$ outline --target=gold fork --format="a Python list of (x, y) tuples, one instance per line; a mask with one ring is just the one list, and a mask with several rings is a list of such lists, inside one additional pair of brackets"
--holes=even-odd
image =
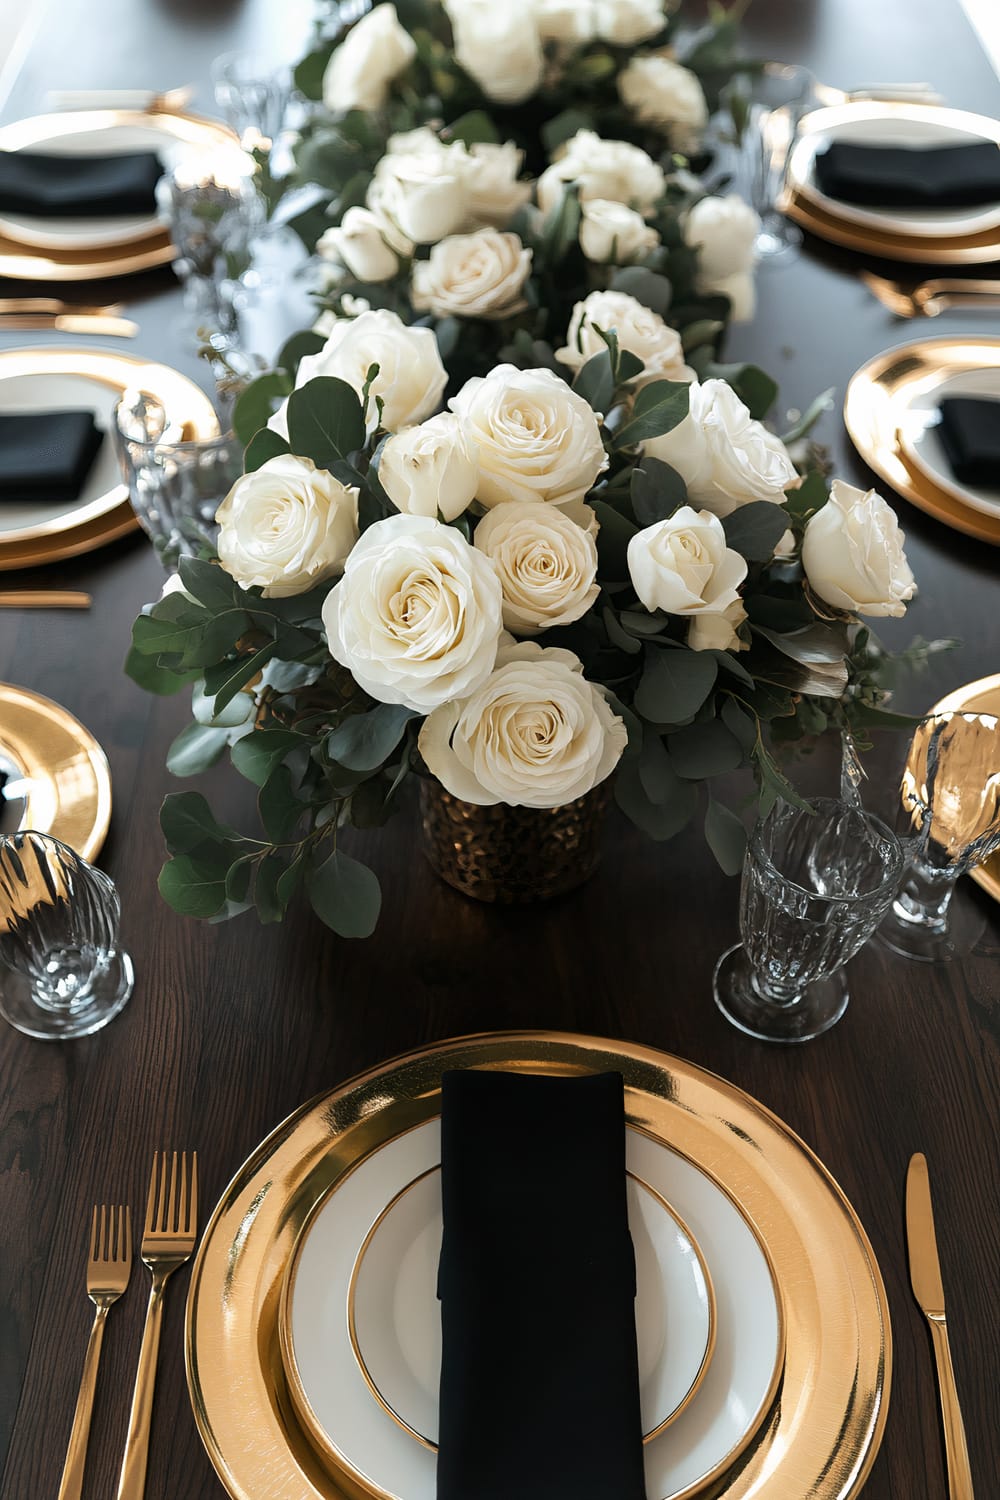
[(189, 1175), (186, 1154), (173, 1152), (168, 1165), (168, 1152), (154, 1154), (140, 1257), (151, 1272), (152, 1282), (117, 1495), (119, 1500), (141, 1500), (144, 1492), (150, 1428), (161, 1323), (163, 1291), (170, 1274), (190, 1258), (195, 1246), (197, 1215), (197, 1153), (192, 1153)]
[(1000, 281), (953, 278), (936, 278), (909, 287), (866, 271), (861, 271), (862, 279), (877, 299), (898, 316), (905, 317), (924, 316), (933, 317), (948, 309), (977, 310), (988, 308), (1000, 308)]
[(87, 1292), (96, 1309), (85, 1358), (76, 1408), (57, 1500), (77, 1500), (81, 1493), (97, 1375), (108, 1308), (125, 1292), (129, 1279), (132, 1257), (130, 1215), (128, 1207), (94, 1206), (87, 1272)]

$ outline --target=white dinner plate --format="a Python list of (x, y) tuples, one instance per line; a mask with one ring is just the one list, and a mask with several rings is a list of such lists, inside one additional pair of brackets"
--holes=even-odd
[(815, 157), (832, 141), (845, 141), (874, 146), (905, 146), (917, 149), (979, 142), (989, 138), (959, 127), (946, 117), (957, 112), (941, 110), (939, 119), (933, 107), (896, 105), (888, 115), (883, 103), (876, 112), (870, 104), (859, 103), (850, 109), (837, 109), (837, 122), (828, 128), (809, 130), (807, 116), (802, 134), (789, 155), (787, 179), (800, 195), (839, 219), (881, 231), (924, 237), (951, 237), (979, 233), (1000, 227), (1000, 203), (938, 210), (922, 209), (877, 209), (849, 203), (825, 195), (816, 184)]
[(899, 444), (904, 457), (919, 473), (962, 503), (982, 513), (997, 517), (1000, 513), (1000, 488), (988, 489), (964, 485), (955, 478), (939, 434), (938, 410), (941, 400), (947, 396), (977, 396), (997, 400), (997, 420), (1000, 424), (1000, 367), (963, 372), (915, 391), (907, 410), (903, 413), (899, 430)]
[[(303, 1229), (284, 1286), (285, 1308), (280, 1323), (293, 1398), (315, 1441), (376, 1495), (394, 1500), (435, 1500), (436, 1456), (376, 1399), (351, 1346), (347, 1314), (360, 1248), (388, 1205), (414, 1197), (414, 1219), (389, 1226), (379, 1253), (399, 1274), (390, 1294), (375, 1266), (357, 1273), (359, 1284), (372, 1273), (357, 1319), (366, 1361), (389, 1352), (375, 1346), (374, 1281), (398, 1308), (382, 1312), (378, 1327), (411, 1368), (393, 1389), (399, 1400), (404, 1389), (417, 1425), (435, 1421), (434, 1355), (414, 1347), (436, 1319), (432, 1283), (440, 1239), (440, 1190), (430, 1186), (423, 1201), (404, 1191), (420, 1178), (431, 1184), (440, 1160), (440, 1123), (434, 1119), (390, 1141), (342, 1179)], [(781, 1366), (784, 1338), (782, 1313), (769, 1260), (748, 1221), (717, 1182), (678, 1153), (631, 1127), (626, 1135), (629, 1173), (674, 1208), (703, 1256), (716, 1299), (716, 1346), (693, 1397), (644, 1448), (649, 1500), (671, 1500), (685, 1494), (739, 1450), (772, 1400)], [(667, 1217), (654, 1199), (637, 1184), (630, 1191), (630, 1222), (636, 1242), (639, 1283), (636, 1316), (642, 1366), (644, 1419), (668, 1403), (665, 1367), (684, 1346), (684, 1327), (668, 1329), (667, 1277), (693, 1275), (690, 1261), (676, 1258), (662, 1238)], [(416, 1244), (400, 1257), (398, 1233), (421, 1225)], [(686, 1316), (698, 1327), (696, 1280)], [(401, 1300), (411, 1294), (416, 1306), (404, 1315)]]

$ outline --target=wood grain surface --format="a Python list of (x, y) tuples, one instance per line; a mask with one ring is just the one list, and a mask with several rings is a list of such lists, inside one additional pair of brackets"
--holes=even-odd
[[(150, 699), (120, 673), (132, 618), (163, 582), (154, 555), (139, 536), (70, 563), (5, 578), (11, 586), (85, 587), (95, 598), (87, 615), (0, 612), (0, 678), (45, 692), (77, 714), (107, 748), (114, 779), (115, 815), (101, 862), (118, 883), (138, 981), (130, 1006), (104, 1033), (69, 1045), (40, 1044), (0, 1027), (0, 1459), (2, 1500), (40, 1500), (57, 1492), (91, 1314), (83, 1286), (87, 1228), (93, 1201), (129, 1201), (139, 1219), (152, 1152), (163, 1147), (199, 1149), (205, 1213), (255, 1144), (299, 1103), (365, 1067), (435, 1038), (506, 1027), (571, 1030), (639, 1041), (688, 1058), (735, 1082), (774, 1110), (818, 1152), (860, 1213), (886, 1279), (895, 1337), (895, 1370), (887, 1433), (864, 1500), (937, 1500), (946, 1493), (930, 1343), (909, 1289), (903, 1231), (903, 1184), (910, 1152), (923, 1149), (930, 1163), (954, 1355), (978, 1496), (990, 1500), (1000, 1475), (1000, 1369), (996, 1342), (998, 1282), (998, 909), (967, 880), (955, 899), (982, 922), (976, 951), (948, 967), (916, 966), (871, 945), (850, 966), (852, 1001), (844, 1020), (823, 1040), (790, 1050), (753, 1042), (729, 1028), (713, 1007), (709, 985), (716, 956), (737, 937), (737, 884), (720, 875), (695, 828), (660, 847), (614, 818), (601, 870), (581, 891), (534, 910), (496, 910), (466, 900), (432, 877), (419, 851), (412, 808), (379, 834), (357, 841), (382, 877), (385, 904), (377, 935), (360, 944), (341, 942), (303, 911), (279, 927), (201, 925), (175, 917), (157, 897), (158, 805), (173, 783), (164, 768), (165, 747), (187, 718), (184, 701)], [(873, 483), (843, 434), (838, 403), (850, 373), (875, 352), (926, 332), (1000, 331), (998, 314), (941, 316), (932, 326), (896, 323), (858, 281), (861, 258), (811, 242), (791, 266), (761, 269), (756, 321), (732, 332), (730, 357), (751, 356), (781, 379), (783, 407), (802, 406), (820, 389), (836, 385), (839, 400), (820, 431), (848, 480)], [(954, 0), (755, 0), (747, 25), (751, 50), (805, 64), (843, 88), (881, 79), (929, 79), (955, 104), (1000, 115), (1000, 88)], [(102, 0), (53, 8), (4, 107), (5, 120), (40, 110), (47, 87), (165, 86), (195, 77), (204, 108), (210, 58), (281, 27), (281, 5), (175, 5)], [(999, 551), (961, 536), (899, 501), (921, 597), (886, 639), (956, 635), (963, 644), (901, 690), (901, 706), (922, 710), (950, 687), (1000, 669)], [(223, 1494), (194, 1429), (182, 1365), (185, 1270), (168, 1287), (147, 1492), (149, 1500), (216, 1500)], [(85, 1500), (114, 1494), (144, 1313), (147, 1273), (137, 1264), (128, 1295), (110, 1313), (91, 1442)], [(179, 293), (168, 271), (94, 289), (94, 301), (123, 300), (142, 328), (134, 348), (205, 379), (178, 327)], [(222, 815), (251, 827), (250, 787), (221, 771), (204, 780)], [(890, 741), (872, 757), (871, 800), (889, 806), (902, 747)], [(808, 785), (834, 785), (836, 749), (826, 746), (802, 769)]]

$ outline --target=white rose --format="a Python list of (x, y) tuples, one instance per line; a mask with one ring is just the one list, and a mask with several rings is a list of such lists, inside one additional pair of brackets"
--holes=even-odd
[(323, 258), (338, 260), (357, 280), (374, 283), (386, 281), (396, 274), (399, 268), (399, 257), (386, 239), (381, 221), (368, 209), (356, 205), (346, 211), (339, 227), (331, 227), (324, 232), (317, 244), (317, 251)]
[(690, 413), (674, 430), (645, 442), (644, 452), (671, 465), (686, 482), (690, 502), (721, 517), (752, 501), (784, 502), (786, 490), (799, 478), (782, 442), (761, 423), (751, 418), (745, 405), (726, 382), (715, 379), (690, 385)]
[(391, 82), (406, 69), (416, 54), (415, 41), (399, 23), (395, 7), (390, 4), (379, 4), (353, 26), (344, 41), (333, 53), (324, 73), (322, 88), (324, 104), (337, 115), (353, 109), (378, 110), (386, 101)]
[(448, 0), (446, 6), (453, 29), (456, 60), (491, 100), (506, 104), (522, 103), (535, 92), (541, 82), (544, 70), (544, 55), (533, 0), (505, 0), (502, 5), (493, 0)]
[(537, 182), (537, 198), (543, 212), (548, 213), (560, 202), (566, 183), (578, 182), (580, 202), (596, 199), (616, 201), (630, 205), (643, 214), (651, 212), (664, 195), (666, 183), (663, 171), (646, 152), (626, 142), (601, 139), (594, 131), (580, 130), (564, 147), (556, 160), (543, 173)]
[(433, 247), (428, 260), (415, 262), (412, 272), (412, 304), (417, 310), (428, 310), (437, 315), (500, 320), (523, 310), (527, 306), (522, 291), (531, 269), (532, 254), (515, 234), (487, 228), (469, 234), (450, 236)]
[(549, 369), (519, 370), (509, 364), (495, 367), (488, 376), (471, 378), (449, 404), (479, 449), (480, 478), (477, 499), (488, 508), (511, 500), (540, 501), (563, 505), (582, 500), (608, 463), (598, 419), (589, 404)]
[(835, 479), (828, 502), (807, 522), (802, 548), (802, 561), (810, 586), (817, 595), (835, 608), (876, 617), (901, 616), (917, 588), (903, 549), (905, 537), (889, 504), (873, 490), (866, 492)]
[(325, 470), (318, 470), (310, 460), (281, 454), (238, 479), (216, 513), (220, 529), (216, 546), (223, 568), (245, 588), (260, 586), (267, 597), (285, 597), (299, 594), (341, 571), (358, 536), (358, 489), (344, 485)]
[(435, 517), (439, 514), (447, 521), (452, 521), (466, 509), (475, 496), (479, 474), (474, 445), (469, 442), (458, 420), (451, 413), (442, 413), (421, 424), (390, 436), (382, 446), (378, 467), (378, 479), (397, 509), (405, 513)]
[(595, 0), (595, 31), (598, 36), (617, 45), (630, 46), (649, 39), (662, 31), (666, 23), (663, 0)]
[(377, 164), (367, 192), (368, 207), (386, 224), (407, 240), (419, 244), (434, 243), (462, 227), (468, 212), (468, 182), (472, 160), (462, 143), (446, 146), (438, 141), (436, 150), (424, 148), (405, 153), (387, 153)]
[(718, 292), (730, 298), (734, 321), (747, 321), (754, 315), (754, 292), (753, 271), (757, 258), (755, 243), (760, 230), (760, 220), (755, 211), (735, 193), (722, 197), (707, 196), (695, 204), (687, 214), (684, 225), (684, 237), (687, 244), (699, 252), (697, 286), (702, 293)]
[(596, 579), (598, 558), (594, 535), (558, 508), (541, 506), (533, 502), (512, 502), (494, 507), (479, 524), (473, 541), (491, 559), (500, 579), (503, 595), (503, 622), (507, 629), (519, 635), (533, 635), (552, 626), (569, 624), (583, 616), (600, 594)]
[(540, 34), (544, 41), (551, 41), (572, 47), (581, 47), (594, 38), (597, 19), (593, 0), (535, 0), (535, 15)]
[(426, 516), (398, 515), (370, 526), (350, 554), (342, 581), (332, 589), (323, 606), (322, 615), (332, 657), (348, 669), (364, 690), (381, 702), (398, 703), (424, 714), (451, 698), (472, 692), (492, 671), (502, 628), (500, 583), (490, 562), (455, 529)]
[(675, 615), (721, 614), (739, 599), (738, 590), (749, 568), (743, 556), (727, 546), (723, 524), (712, 512), (684, 505), (670, 517), (640, 531), (628, 541), (627, 556), (630, 577), (640, 601), (651, 611), (658, 609)]
[(667, 56), (654, 54), (633, 58), (618, 77), (618, 91), (623, 102), (639, 121), (665, 129), (672, 146), (676, 149), (688, 152), (695, 149), (708, 118), (707, 103), (697, 76)]
[[(384, 404), (383, 426), (393, 431), (411, 425), (433, 414), (439, 406), (448, 380), (432, 329), (407, 327), (394, 312), (383, 309), (362, 312), (357, 318), (337, 320), (321, 352), (301, 358), (296, 378), (297, 388), (320, 376), (341, 378), (361, 396), (371, 366), (377, 364), (380, 369), (372, 384), (368, 418), (369, 430), (374, 430), (378, 420), (374, 397), (379, 396)], [(270, 418), (267, 426), (288, 440), (287, 401)]]
[(467, 198), (468, 210), (477, 222), (503, 229), (518, 211), (531, 197), (532, 183), (517, 181), (523, 162), (523, 153), (513, 142), (497, 143), (473, 143), (469, 149), (475, 167), (469, 173)]
[(687, 635), (687, 646), (694, 651), (709, 649), (728, 651), (739, 651), (749, 649), (749, 642), (742, 640), (738, 633), (738, 628), (746, 619), (746, 612), (741, 599), (737, 599), (720, 613), (696, 613), (691, 618)]
[(621, 203), (612, 200), (592, 199), (583, 203), (579, 239), (582, 251), (589, 260), (599, 263), (628, 264), (646, 255), (661, 242), (656, 230), (645, 223), (641, 215)]
[(679, 381), (694, 381), (694, 371), (685, 364), (680, 335), (657, 314), (628, 294), (610, 290), (593, 292), (581, 303), (576, 304), (567, 334), (567, 345), (556, 352), (556, 358), (574, 371), (607, 347), (597, 330), (616, 331), (620, 348), (634, 354), (643, 361), (645, 369), (629, 382), (638, 387), (656, 379)]
[(555, 807), (580, 799), (611, 774), (624, 752), (628, 737), (623, 721), (613, 713), (602, 688), (584, 679), (582, 664), (572, 652), (527, 642), (501, 649), (494, 673), (468, 698), (446, 704), (430, 715), (420, 731), (419, 748), (428, 768), (454, 797), (479, 805)]

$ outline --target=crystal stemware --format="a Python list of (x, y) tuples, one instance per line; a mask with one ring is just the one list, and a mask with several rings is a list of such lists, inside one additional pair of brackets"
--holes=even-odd
[(901, 800), (917, 834), (910, 847), (901, 886), (878, 936), (895, 952), (924, 961), (950, 960), (968, 946), (967, 936), (958, 931), (950, 906), (958, 877), (1000, 848), (1000, 722), (993, 714), (946, 711), (922, 720), (912, 740), (901, 787)]
[(30, 1036), (42, 1039), (66, 1039), (88, 1035), (105, 1025), (123, 1009), (133, 990), (133, 967), (130, 957), (118, 944), (120, 904), (113, 882), (53, 836), (31, 830), (0, 837), (0, 959), (8, 970), (0, 973), (0, 1013), (12, 1026)]
[(249, 265), (250, 247), (263, 215), (255, 179), (257, 170), (254, 158), (234, 145), (193, 150), (179, 156), (156, 186), (158, 210), (169, 227), (178, 256), (175, 267), (185, 286), (185, 303), (197, 326), (234, 338), (238, 328), (237, 303), (241, 278)]
[(769, 62), (757, 73), (740, 75), (727, 90), (729, 104), (738, 128), (741, 188), (761, 219), (761, 227), (754, 245), (758, 255), (763, 261), (787, 260), (801, 242), (801, 232), (783, 216), (776, 206), (783, 183), (788, 157), (798, 133), (799, 123), (810, 106), (814, 85), (812, 75), (800, 66)]
[(904, 860), (899, 841), (887, 826), (853, 802), (816, 797), (811, 811), (779, 802), (753, 831), (744, 862), (740, 906), (741, 943), (723, 955), (715, 969), (714, 992), (717, 1007), (737, 1028), (759, 1039), (787, 1042), (805, 1041), (820, 1035), (839, 1020), (847, 1007), (850, 992), (842, 969), (873, 933), (890, 905)]

